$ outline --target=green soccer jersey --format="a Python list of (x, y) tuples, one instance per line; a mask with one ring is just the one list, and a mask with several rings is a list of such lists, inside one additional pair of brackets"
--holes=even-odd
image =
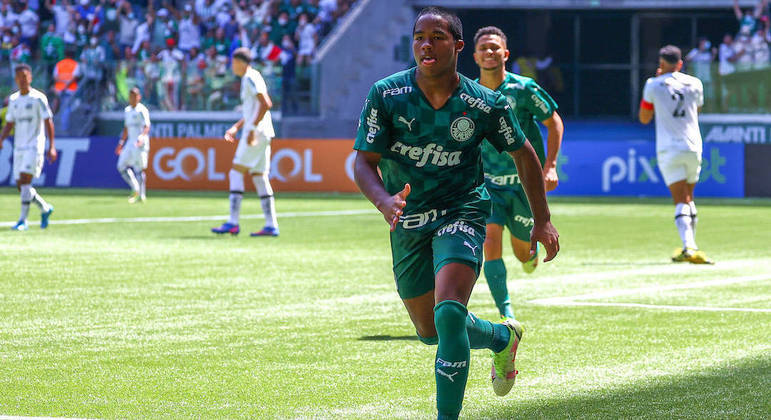
[[(512, 108), (523, 131), (535, 150), (543, 166), (545, 160), (545, 150), (543, 138), (537, 123), (551, 117), (558, 107), (554, 101), (533, 79), (507, 72), (505, 78), (496, 90), (504, 95)], [(521, 186), (514, 161), (508, 155), (497, 153), (496, 149), (487, 142), (483, 142), (483, 159), (486, 184), (488, 188), (496, 190), (520, 190)]]
[(404, 209), (403, 226), (408, 229), (420, 228), (444, 215), (465, 210), (479, 210), (489, 215), (489, 197), (484, 186), (480, 144), (485, 137), (497, 151), (514, 151), (523, 146), (525, 138), (513, 113), (504, 96), (486, 88), (460, 74), (460, 84), (445, 104), (438, 111), (433, 108), (417, 85), (415, 77), (416, 69), (412, 68), (392, 75), (375, 83), (369, 93), (361, 115), (354, 149), (378, 153), (382, 156), (379, 166), (387, 193), (394, 194), (402, 190), (408, 182), (412, 189)]

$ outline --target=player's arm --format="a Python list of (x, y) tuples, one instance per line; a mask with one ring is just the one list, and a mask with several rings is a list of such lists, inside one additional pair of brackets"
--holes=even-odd
[(544, 179), (539, 159), (531, 144), (527, 140), (520, 149), (510, 153), (515, 162), (520, 179), (532, 211), (534, 219), (534, 225), (531, 235), (531, 254), (536, 253), (537, 242), (541, 242), (546, 249), (547, 255), (543, 262), (547, 262), (555, 258), (559, 250), (558, 234), (550, 220), (550, 213), (546, 199), (546, 193)]
[(255, 140), (255, 132), (254, 127), (256, 127), (266, 114), (272, 107), (272, 102), (270, 96), (265, 92), (263, 93), (257, 93), (256, 97), (259, 103), (259, 105), (251, 124), (252, 129), (247, 135), (247, 144), (254, 144)]
[(0, 133), (0, 149), (2, 148), (3, 144), (3, 140), (7, 138), (11, 130), (13, 130), (14, 125), (14, 121), (6, 121), (5, 125), (3, 126), (2, 133)]
[(758, 1), (753, 13), (754, 18), (758, 18), (761, 16), (762, 12), (765, 8), (768, 1), (769, 0), (760, 0), (762, 1)]
[(391, 230), (394, 230), (406, 204), (406, 199), (410, 192), (411, 188), (409, 184), (406, 184), (403, 190), (394, 195), (390, 195), (386, 190), (382, 180), (377, 170), (377, 166), (381, 158), (381, 154), (361, 150), (357, 150), (354, 162), (354, 180), (360, 190), (365, 196), (383, 215)]
[(741, 20), (743, 16), (740, 8), (738, 2), (738, 0), (734, 0), (733, 6), (733, 10), (736, 18), (738, 19), (736, 20)]
[(53, 119), (49, 117), (44, 120), (45, 131), (49, 141), (49, 145), (48, 156), (49, 163), (52, 163), (56, 161), (58, 156), (55, 146), (54, 126)]
[(643, 124), (649, 124), (654, 116), (654, 108), (652, 103), (648, 102), (643, 99), (640, 104), (640, 108), (638, 113), (638, 117), (639, 121)]
[(354, 148), (356, 152), (354, 163), (354, 180), (360, 190), (367, 198), (383, 215), (391, 230), (394, 230), (406, 204), (406, 199), (411, 189), (409, 184), (405, 184), (403, 190), (393, 195), (386, 190), (382, 179), (378, 171), (378, 165), (387, 148), (390, 138), (390, 124), (385, 115), (386, 110), (382, 100), (382, 94), (374, 85), (370, 91), (361, 113)]
[(127, 139), (127, 128), (125, 125), (120, 136), (119, 141), (117, 145), (115, 150), (115, 154), (118, 155), (120, 154), (125, 143)]
[(485, 136), (488, 141), (500, 152), (508, 152), (514, 160), (524, 190), (527, 196), (534, 218), (534, 224), (531, 234), (531, 255), (535, 254), (538, 242), (542, 243), (546, 249), (547, 255), (545, 262), (554, 259), (559, 250), (558, 234), (550, 220), (550, 214), (546, 198), (544, 178), (540, 161), (534, 149), (523, 133), (512, 110), (508, 105), (504, 96), (500, 95), (496, 101), (495, 110), (491, 115), (492, 121)]
[(136, 143), (136, 147), (142, 147), (149, 134), (150, 130), (150, 121), (148, 112), (144, 109), (141, 114), (143, 118), (144, 123), (142, 131), (139, 136)]
[[(640, 104), (640, 108), (638, 112), (638, 119), (642, 124), (646, 124), (650, 123), (653, 118), (654, 114), (653, 95), (653, 79), (648, 79), (644, 87), (643, 92), (642, 98)], [(661, 69), (657, 69), (657, 76), (660, 70)]]
[(546, 160), (543, 167), (543, 174), (545, 181), (545, 187), (548, 192), (556, 188), (558, 184), (557, 164), (557, 160), (564, 132), (564, 124), (559, 114), (555, 111), (550, 118), (541, 121), (547, 128), (547, 153)]

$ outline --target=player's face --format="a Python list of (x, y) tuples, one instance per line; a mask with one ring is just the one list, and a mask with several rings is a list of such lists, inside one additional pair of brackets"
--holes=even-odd
[(141, 95), (135, 91), (131, 91), (129, 95), (129, 104), (133, 107), (134, 107), (138, 104), (141, 99)]
[(448, 22), (440, 17), (433, 15), (425, 15), (420, 17), (416, 23), (413, 35), (413, 52), (418, 68), (423, 75), (432, 76), (442, 75), (455, 70), (457, 65), (457, 55), (462, 49), (464, 44), (462, 40), (455, 40), (450, 31)]
[(32, 76), (30, 71), (26, 70), (20, 70), (15, 72), (15, 80), (18, 87), (22, 90), (28, 90), (31, 84)]
[(491, 34), (486, 34), (479, 38), (474, 53), (474, 59), (477, 65), (483, 70), (497, 70), (503, 67), (509, 56), (509, 53), (503, 40), (499, 35)]
[(232, 62), (232, 67), (233, 73), (237, 76), (241, 77), (245, 74), (247, 67), (247, 63), (240, 59), (233, 59)]

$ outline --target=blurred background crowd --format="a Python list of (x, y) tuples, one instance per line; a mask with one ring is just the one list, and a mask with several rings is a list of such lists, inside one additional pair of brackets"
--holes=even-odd
[(13, 90), (12, 69), (19, 63), (30, 63), (35, 71), (35, 85), (47, 92), (55, 111), (61, 108), (63, 113), (79, 106), (70, 100), (96, 105), (94, 111), (121, 109), (126, 104), (129, 88), (139, 86), (149, 109), (170, 111), (193, 110), (233, 110), (239, 101), (239, 83), (229, 70), (231, 52), (244, 45), (252, 50), (255, 65), (265, 77), (274, 100), (290, 113), (301, 112), (299, 105), (310, 84), (311, 63), (321, 39), (329, 33), (340, 18), (348, 12), (355, 0), (0, 0), (0, 30), (3, 34), (0, 46), (0, 78), (4, 97)]
[[(701, 79), (704, 84), (706, 106), (710, 112), (727, 111), (735, 106), (729, 103), (729, 97), (740, 98), (754, 93), (750, 91), (753, 80), (764, 80), (766, 77), (756, 78), (756, 72), (767, 72), (771, 66), (771, 51), (769, 47), (771, 40), (771, 27), (768, 0), (758, 0), (756, 7), (743, 10), (738, 6), (738, 0), (734, 0), (734, 13), (738, 23), (735, 30), (726, 31), (718, 47), (714, 47), (711, 40), (706, 37), (700, 37), (698, 45), (688, 52), (684, 58), (686, 63), (686, 71)], [(761, 98), (761, 103), (771, 98)]]

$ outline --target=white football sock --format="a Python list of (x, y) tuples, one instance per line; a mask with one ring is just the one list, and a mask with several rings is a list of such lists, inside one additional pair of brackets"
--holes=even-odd
[(32, 199), (32, 188), (30, 184), (25, 184), (20, 186), (21, 210), (19, 221), (26, 221), (29, 211), (30, 203)]
[(124, 180), (131, 188), (132, 192), (136, 192), (140, 189), (136, 178), (133, 172), (130, 168), (125, 168), (120, 171), (121, 176)]
[(138, 169), (134, 169), (134, 173), (138, 175), (136, 177), (137, 179), (139, 188), (138, 189), (139, 193), (142, 198), (146, 197), (146, 175), (144, 170)]
[(685, 203), (677, 203), (675, 211), (675, 223), (679, 233), (684, 248), (699, 249), (695, 243), (694, 232), (692, 228), (691, 208)]
[(695, 231), (698, 220), (697, 212), (696, 208), (695, 203), (694, 201), (690, 201), (688, 204), (691, 210), (691, 215), (692, 221), (691, 225), (694, 232), (694, 237), (695, 235)]
[(265, 224), (266, 227), (271, 227), (276, 228), (278, 227), (275, 209), (275, 204), (272, 187), (269, 181), (268, 174), (264, 173), (261, 175), (254, 175), (252, 179), (254, 183), (261, 201), (261, 205), (264, 213), (266, 223)]
[(232, 168), (229, 172), (230, 200), (230, 218), (228, 222), (232, 224), (239, 224), (240, 215), (240, 211), (244, 188), (244, 175), (240, 172)]
[(43, 213), (48, 212), (50, 208), (49, 204), (39, 195), (34, 187), (31, 187), (32, 202), (34, 202), (40, 210), (42, 214)]

